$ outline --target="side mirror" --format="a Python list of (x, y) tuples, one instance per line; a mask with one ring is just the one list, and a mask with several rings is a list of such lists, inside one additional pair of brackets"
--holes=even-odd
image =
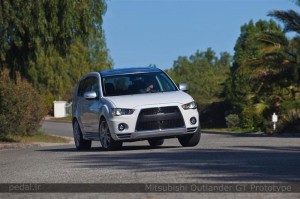
[(97, 93), (94, 91), (89, 91), (84, 93), (84, 98), (87, 100), (92, 100), (97, 98)]
[(185, 91), (189, 90), (189, 86), (185, 83), (180, 83), (179, 85), (179, 89), (183, 91)]

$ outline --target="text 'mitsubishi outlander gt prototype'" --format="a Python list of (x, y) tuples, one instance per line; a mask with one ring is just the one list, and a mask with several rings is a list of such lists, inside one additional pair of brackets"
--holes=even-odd
[(78, 150), (83, 150), (90, 149), (92, 141), (96, 140), (99, 141), (104, 149), (110, 150), (122, 147), (122, 143), (143, 140), (147, 140), (151, 146), (161, 146), (166, 138), (177, 138), (182, 146), (187, 147), (196, 146), (200, 140), (200, 131), (199, 116), (196, 103), (190, 95), (183, 91), (189, 90), (187, 84), (179, 84), (179, 89), (166, 73), (157, 68), (149, 67), (146, 68), (137, 68), (115, 69), (89, 73), (80, 79), (75, 91), (72, 108), (72, 120), (75, 145)]

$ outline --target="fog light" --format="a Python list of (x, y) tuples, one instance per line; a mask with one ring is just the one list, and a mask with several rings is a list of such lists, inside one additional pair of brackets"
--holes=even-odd
[(123, 131), (126, 127), (126, 124), (122, 123), (118, 125), (118, 129), (119, 131)]
[(193, 118), (190, 118), (190, 122), (192, 125), (196, 124), (197, 120), (195, 117), (191, 117)]

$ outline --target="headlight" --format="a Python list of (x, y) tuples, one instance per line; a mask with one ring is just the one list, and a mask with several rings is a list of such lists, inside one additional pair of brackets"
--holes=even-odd
[(197, 105), (195, 101), (185, 104), (182, 105), (182, 108), (186, 110), (191, 109), (196, 109), (197, 107)]
[(134, 109), (128, 109), (116, 108), (112, 108), (111, 111), (113, 116), (129, 115), (131, 115), (134, 111)]

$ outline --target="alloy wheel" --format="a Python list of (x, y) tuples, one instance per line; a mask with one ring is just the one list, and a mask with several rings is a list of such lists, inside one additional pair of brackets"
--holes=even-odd
[(80, 144), (80, 128), (78, 122), (76, 121), (74, 125), (73, 131), (75, 144), (77, 148)]
[(111, 140), (110, 133), (108, 125), (106, 121), (102, 121), (100, 127), (100, 140), (102, 147), (106, 149), (109, 148), (111, 143), (110, 144)]

